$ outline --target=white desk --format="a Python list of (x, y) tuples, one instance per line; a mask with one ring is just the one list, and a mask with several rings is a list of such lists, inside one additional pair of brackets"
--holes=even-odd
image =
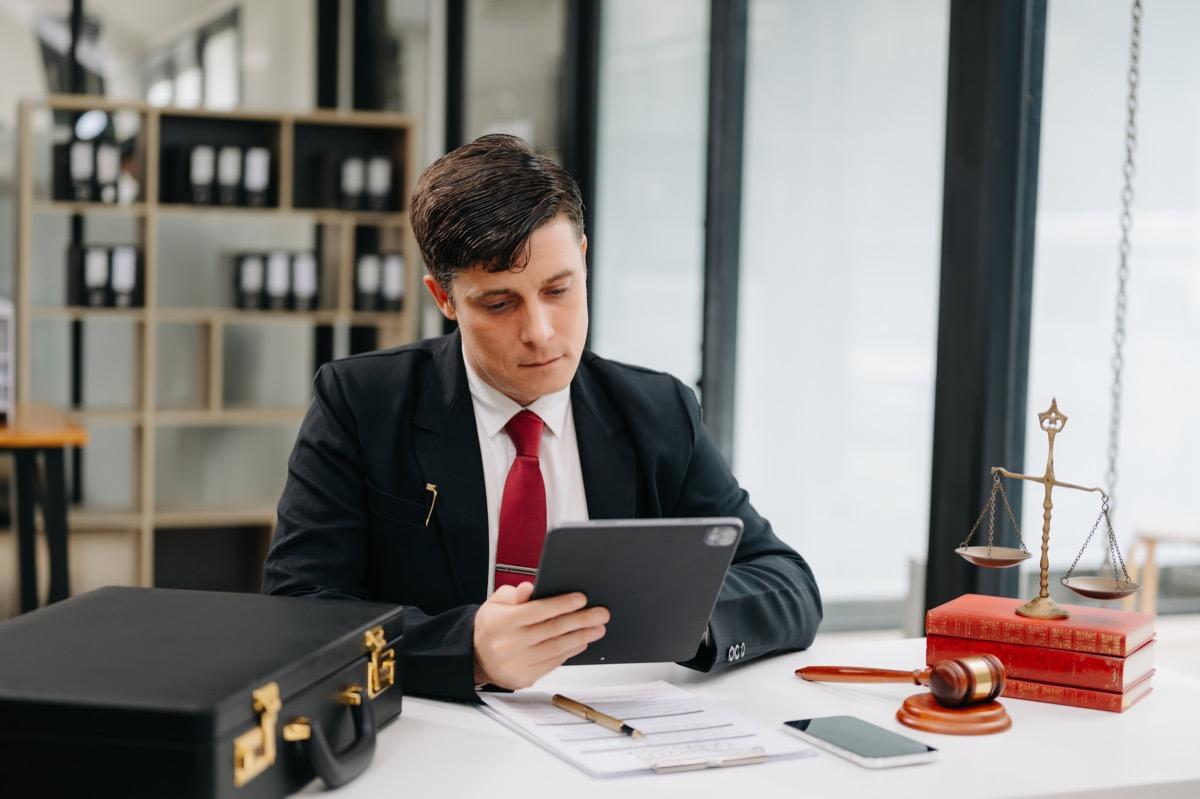
[[(923, 638), (824, 645), (819, 637), (811, 650), (750, 663), (711, 677), (673, 665), (564, 667), (545, 679), (555, 685), (598, 685), (664, 679), (770, 726), (792, 718), (852, 714), (940, 748), (939, 762), (874, 772), (822, 751), (815, 757), (725, 769), (667, 775), (648, 775), (602, 780), (593, 779), (483, 715), (473, 706), (405, 697), (403, 716), (380, 733), (374, 761), (364, 775), (332, 795), (340, 799), (408, 797), (551, 798), (705, 796), (754, 799), (765, 797), (953, 797), (957, 799), (1048, 795), (1200, 797), (1200, 749), (1195, 729), (1200, 716), (1200, 680), (1162, 669), (1154, 676), (1154, 692), (1122, 715), (1018, 700), (1003, 700), (1014, 723), (1011, 730), (992, 736), (964, 737), (923, 733), (900, 725), (893, 716), (903, 697), (919, 689), (910, 685), (808, 684), (792, 675), (796, 667), (809, 664), (856, 665), (911, 669), (924, 664)], [(322, 793), (316, 782), (304, 794)]]

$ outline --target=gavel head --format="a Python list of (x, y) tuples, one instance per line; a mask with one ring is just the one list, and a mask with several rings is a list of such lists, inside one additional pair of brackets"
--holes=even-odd
[(935, 700), (941, 705), (954, 708), (993, 700), (1001, 694), (1005, 685), (1005, 669), (999, 659), (990, 654), (984, 654), (940, 661), (932, 665), (927, 683)]

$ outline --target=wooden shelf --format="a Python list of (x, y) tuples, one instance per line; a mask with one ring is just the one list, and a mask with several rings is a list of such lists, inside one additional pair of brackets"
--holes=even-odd
[(126, 319), (134, 321), (145, 321), (145, 310), (141, 308), (124, 308), (73, 306), (33, 306), (30, 311), (35, 318), (55, 318), (71, 320), (81, 320), (91, 317), (101, 319)]
[(141, 526), (142, 519), (140, 514), (135, 511), (124, 509), (95, 508), (86, 506), (69, 506), (68, 511), (68, 526), (70, 530), (107, 531), (135, 531)]
[(111, 204), (107, 203), (54, 200), (40, 200), (33, 203), (33, 211), (40, 213), (82, 214), (102, 214), (125, 215), (139, 217), (146, 215), (147, 205), (143, 201), (129, 204)]
[(161, 427), (210, 427), (272, 425), (283, 425), (300, 424), (308, 408), (235, 408), (218, 410), (200, 409), (160, 409), (154, 413), (154, 425)]
[[(71, 533), (106, 532), (137, 532), (142, 524), (142, 515), (130, 509), (78, 506), (70, 505), (68, 509), (68, 528)], [(38, 532), (44, 531), (44, 519), (40, 513), (35, 515), (34, 524)], [(0, 533), (13, 533), (13, 528), (0, 528)]]
[(68, 416), (72, 421), (85, 426), (89, 424), (117, 424), (142, 425), (144, 416), (143, 412), (138, 410), (118, 409), (78, 409), (68, 411)]
[(276, 518), (276, 509), (274, 505), (265, 504), (253, 506), (226, 508), (207, 508), (201, 507), (179, 508), (157, 508), (153, 515), (153, 525), (157, 528), (173, 528), (247, 526), (273, 526)]
[(246, 216), (255, 218), (308, 219), (329, 225), (349, 224), (362, 226), (407, 227), (407, 215), (403, 212), (382, 212), (311, 208), (198, 205), (182, 203), (159, 203), (154, 206), (162, 216)]
[(166, 106), (153, 106), (146, 102), (115, 100), (100, 96), (60, 93), (52, 93), (41, 99), (24, 101), (31, 106), (58, 110), (85, 111), (95, 109), (112, 112), (129, 111), (145, 114), (249, 120), (253, 121), (302, 123), (393, 128), (411, 128), (416, 126), (416, 121), (412, 116), (393, 112), (368, 111), (320, 110), (301, 112), (252, 110), (220, 110)]
[[(72, 529), (133, 531), (137, 584), (154, 585), (155, 529), (249, 526), (269, 529), (275, 522), (275, 505), (263, 503), (240, 507), (152, 507), (159, 482), (172, 466), (159, 460), (159, 440), (173, 428), (297, 428), (308, 407), (224, 407), (225, 383), (240, 376), (225, 373), (228, 327), (282, 322), (374, 327), (380, 348), (406, 343), (417, 337), (420, 254), (405, 210), (373, 211), (310, 206), (329, 201), (310, 180), (309, 157), (327, 152), (384, 153), (397, 165), (389, 205), (403, 205), (412, 192), (419, 169), (415, 120), (393, 113), (323, 110), (308, 113), (167, 108), (84, 95), (54, 94), (19, 103), (15, 192), (16, 211), (14, 276), (16, 400), (27, 401), (36, 375), (63, 365), (35, 360), (31, 346), (33, 320), (124, 320), (132, 323), (133, 398), (129, 408), (87, 408), (67, 411), (68, 418), (80, 426), (125, 425), (135, 434), (129, 481), (136, 499), (134, 509), (74, 508), (68, 518)], [(242, 222), (260, 250), (271, 250), (271, 235), (263, 221), (292, 219), (301, 227), (320, 226), (315, 253), (319, 261), (323, 308), (311, 311), (244, 310), (232, 307), (158, 307), (162, 278), (183, 267), (171, 249), (159, 247), (162, 236), (178, 229), (220, 228)], [(84, 214), (131, 221), (142, 256), (145, 308), (98, 308), (61, 305), (35, 306), (31, 287), (41, 271), (61, 272), (62, 252), (41, 252), (33, 234), (40, 215)], [(64, 201), (38, 195), (32, 165), (39, 162), (45, 138), (34, 135), (51, 111), (93, 111), (138, 116), (134, 149), (142, 200), (127, 205)], [(272, 155), (271, 208), (161, 203), (163, 169), (178, 169), (176, 147), (223, 142), (224, 133), (269, 149)], [(373, 228), (371, 235), (380, 251), (401, 252), (409, 265), (403, 310), (395, 312), (353, 311), (358, 228)], [(162, 355), (159, 339), (168, 323), (194, 324), (196, 408), (155, 407)], [(229, 288), (224, 264), (213, 264), (212, 276)], [(186, 380), (186, 374), (172, 365), (171, 376)], [(208, 143), (202, 130), (221, 133)]]
[(348, 223), (363, 226), (404, 227), (408, 225), (407, 212), (399, 211), (353, 211), (329, 209), (294, 209), (294, 213), (302, 213), (311, 215), (324, 224), (343, 224)]
[(119, 100), (93, 95), (58, 93), (50, 93), (42, 100), (30, 100), (24, 101), (32, 105), (41, 106), (55, 110), (79, 111), (98, 110), (110, 112), (117, 112), (130, 111), (144, 114), (152, 107), (142, 102)]
[(364, 325), (397, 323), (403, 320), (403, 311), (374, 312), (344, 311), (332, 309), (321, 309), (313, 311), (273, 310), (250, 310), (234, 308), (197, 308), (174, 307), (156, 309), (156, 321), (163, 323), (207, 323), (216, 321), (233, 324), (307, 321), (322, 324), (349, 324)]

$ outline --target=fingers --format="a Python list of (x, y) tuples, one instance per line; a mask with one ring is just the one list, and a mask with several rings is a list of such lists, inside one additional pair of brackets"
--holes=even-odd
[(498, 604), (511, 605), (518, 604), (517, 599), (517, 589), (510, 585), (504, 585), (495, 590), (491, 596), (487, 598), (486, 602), (493, 602)]
[(586, 598), (584, 594), (577, 592), (535, 600), (531, 600), (524, 603), (519, 612), (518, 622), (524, 626), (533, 625), (558, 616), (583, 609), (586, 605)]
[(516, 598), (515, 604), (522, 604), (528, 601), (532, 594), (534, 587), (532, 583), (528, 582), (522, 582), (516, 586), (515, 590)]
[(604, 608), (595, 607), (564, 614), (527, 627), (524, 631), (529, 645), (533, 646), (541, 642), (566, 635), (581, 629), (591, 627), (597, 627), (607, 624), (610, 618), (608, 610)]
[(568, 658), (585, 650), (588, 645), (603, 637), (606, 631), (604, 626), (589, 626), (574, 631), (545, 641), (532, 647), (529, 652), (530, 659), (534, 667), (548, 666), (552, 668), (560, 664)]

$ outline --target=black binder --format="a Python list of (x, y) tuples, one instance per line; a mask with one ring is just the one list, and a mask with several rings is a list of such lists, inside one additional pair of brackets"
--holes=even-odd
[(195, 591), (109, 587), (93, 591), (0, 624), (0, 797), (92, 796), (273, 799), (297, 791), (318, 775), (331, 786), (344, 784), (366, 768), (373, 754), (376, 729), (401, 713), (400, 674), (402, 607), (364, 602)]

